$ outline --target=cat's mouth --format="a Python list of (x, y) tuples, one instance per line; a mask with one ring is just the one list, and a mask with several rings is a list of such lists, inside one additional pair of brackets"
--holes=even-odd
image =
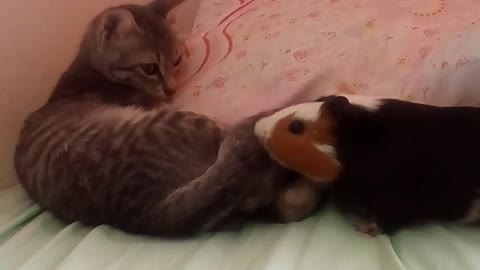
[(174, 67), (178, 67), (181, 63), (182, 59), (182, 55), (180, 53), (177, 59), (174, 64)]

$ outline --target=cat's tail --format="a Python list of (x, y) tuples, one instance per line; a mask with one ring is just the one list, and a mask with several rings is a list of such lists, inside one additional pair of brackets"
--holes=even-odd
[(232, 130), (221, 145), (218, 157), (215, 163), (211, 166), (199, 177), (171, 193), (157, 204), (151, 212), (159, 218), (158, 226), (148, 228), (151, 234), (172, 235), (185, 235), (217, 230), (240, 226), (260, 209), (270, 208), (275, 192), (275, 185), (280, 184), (283, 180), (287, 181), (288, 171), (284, 168), (272, 161), (268, 155), (253, 135), (253, 129), (254, 119), (250, 119)]

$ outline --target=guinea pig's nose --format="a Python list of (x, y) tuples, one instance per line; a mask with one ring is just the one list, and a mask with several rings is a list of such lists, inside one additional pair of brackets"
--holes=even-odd
[(303, 122), (300, 120), (294, 120), (289, 124), (288, 129), (288, 131), (293, 134), (298, 135), (299, 135), (303, 134), (305, 130), (305, 126)]

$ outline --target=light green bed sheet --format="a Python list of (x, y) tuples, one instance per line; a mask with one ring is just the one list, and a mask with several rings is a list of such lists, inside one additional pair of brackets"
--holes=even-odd
[(427, 227), (404, 230), (392, 237), (381, 236), (374, 238), (357, 233), (342, 216), (332, 209), (328, 209), (300, 223), (284, 225), (250, 225), (241, 231), (206, 235), (197, 238), (185, 240), (171, 240), (129, 235), (106, 226), (91, 228), (75, 223), (69, 225), (40, 210), (37, 206), (31, 203), (21, 188), (17, 186), (0, 192), (0, 270), (20, 269), (24, 270), (63, 269), (113, 270), (180, 269), (198, 270), (257, 269), (280, 270), (294, 269), (357, 270), (394, 270), (399, 269), (422, 270), (434, 270), (438, 269), (459, 270), (480, 269), (480, 229), (434, 225)]

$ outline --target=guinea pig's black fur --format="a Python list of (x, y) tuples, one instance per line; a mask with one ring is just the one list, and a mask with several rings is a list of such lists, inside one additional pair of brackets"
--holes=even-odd
[(388, 234), (404, 226), (423, 221), (460, 221), (465, 218), (476, 200), (480, 199), (480, 108), (466, 107), (438, 107), (390, 99), (380, 100), (380, 105), (377, 110), (371, 111), (350, 103), (343, 97), (331, 96), (322, 99), (324, 108), (330, 112), (335, 124), (334, 135), (336, 139), (335, 146), (337, 158), (342, 167), (341, 173), (333, 185), (333, 195), (339, 207), (351, 211), (375, 222)]

